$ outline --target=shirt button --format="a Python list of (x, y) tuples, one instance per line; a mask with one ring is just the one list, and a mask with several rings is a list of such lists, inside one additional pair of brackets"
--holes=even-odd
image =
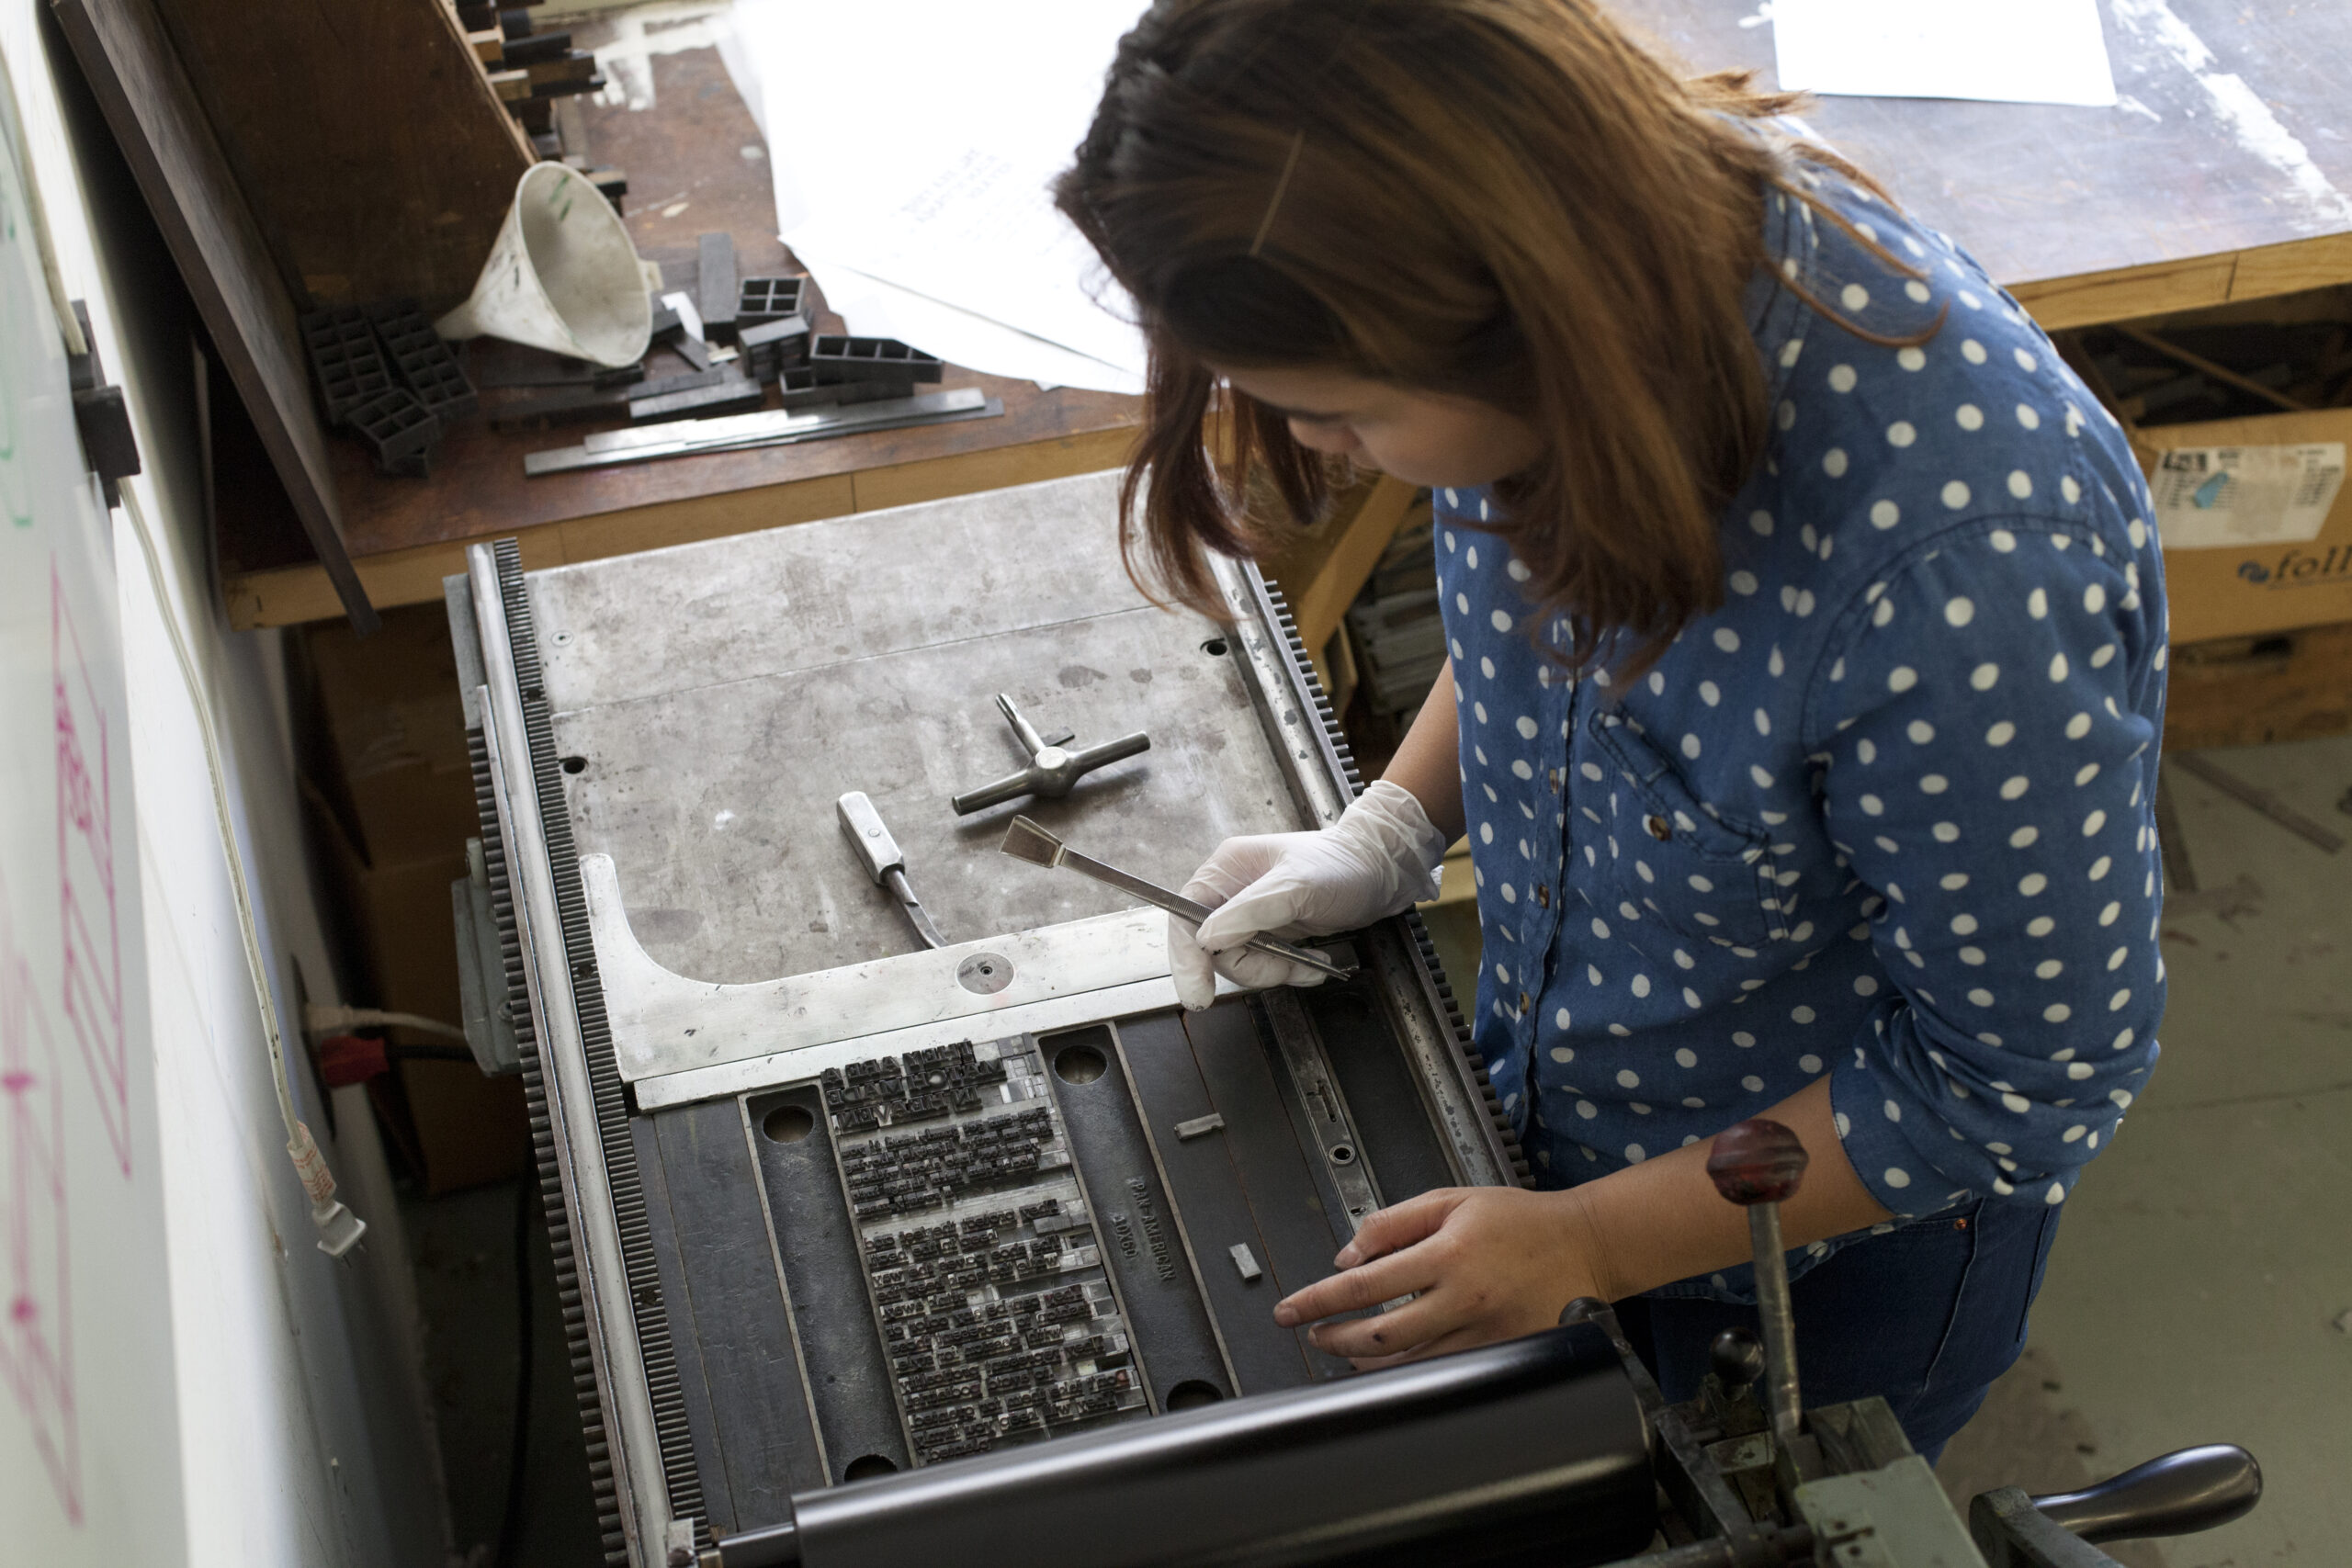
[(1522, 1016), (1528, 1012), (1532, 1007), (1532, 999), (1528, 993), (1522, 991), (1519, 996), (1519, 1010)]
[(1548, 770), (1547, 776), (1550, 786), (1556, 793), (1564, 788), (1565, 775), (1563, 770), (1555, 768)]
[(1652, 837), (1660, 841), (1668, 841), (1671, 837), (1671, 829), (1666, 818), (1659, 815), (1652, 814), (1645, 818), (1644, 826)]
[(1549, 908), (1550, 900), (1548, 886), (1539, 884), (1536, 892), (1537, 902), (1541, 908)]

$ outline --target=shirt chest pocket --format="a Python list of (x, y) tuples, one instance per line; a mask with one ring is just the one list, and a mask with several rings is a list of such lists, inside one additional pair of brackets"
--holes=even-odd
[(1672, 763), (1618, 712), (1599, 709), (1580, 728), (1572, 785), (1572, 822), (1580, 825), (1593, 853), (1586, 857), (1588, 872), (1601, 877), (1591, 901), (1609, 913), (1622, 916), (1627, 903), (1682, 935), (1731, 946), (1756, 947), (1783, 933), (1769, 833), (1723, 818), (1702, 803)]

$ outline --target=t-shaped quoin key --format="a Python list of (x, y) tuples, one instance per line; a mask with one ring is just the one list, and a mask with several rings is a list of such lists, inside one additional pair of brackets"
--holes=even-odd
[(1779, 1203), (1797, 1193), (1809, 1157), (1797, 1135), (1785, 1125), (1764, 1118), (1751, 1118), (1715, 1136), (1705, 1168), (1722, 1197), (1747, 1209), (1750, 1231), (1757, 1298), (1767, 1365), (1767, 1407), (1777, 1450), (1794, 1459), (1802, 1414), (1798, 1385), (1791, 1296), (1779, 1216)]
[(1142, 731), (1080, 750), (1069, 750), (1059, 744), (1048, 744), (1005, 694), (998, 694), (995, 701), (1032, 760), (1030, 766), (1012, 775), (952, 798), (953, 810), (963, 816), (1027, 795), (1053, 798), (1065, 797), (1081, 776), (1108, 764), (1149, 750), (1150, 740)]

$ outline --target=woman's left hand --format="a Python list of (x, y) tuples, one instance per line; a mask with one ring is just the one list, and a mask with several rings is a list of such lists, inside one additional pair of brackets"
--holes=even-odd
[(1411, 1295), (1416, 1298), (1394, 1310), (1340, 1323), (1323, 1323), (1309, 1332), (1317, 1348), (1370, 1368), (1509, 1338), (1553, 1326), (1570, 1300), (1603, 1293), (1603, 1269), (1582, 1203), (1569, 1191), (1537, 1193), (1511, 1187), (1435, 1190), (1374, 1213), (1335, 1260), (1341, 1271), (1276, 1304), (1276, 1322), (1289, 1327)]

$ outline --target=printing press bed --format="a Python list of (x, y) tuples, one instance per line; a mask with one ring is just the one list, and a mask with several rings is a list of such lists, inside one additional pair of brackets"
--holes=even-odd
[[(1116, 474), (1099, 474), (526, 574), (511, 542), (476, 547), (447, 591), (483, 828), (470, 879), (454, 887), (471, 1039), (487, 1069), (520, 1071), (528, 1097), (608, 1563), (651, 1568), (755, 1568), (776, 1563), (1495, 1561), (1747, 1564), (1814, 1561), (1817, 1542), (1732, 1358), (1707, 1409), (1665, 1405), (1600, 1303), (1578, 1303), (1576, 1326), (1403, 1370), (1357, 1376), (1271, 1317), (1278, 1299), (1326, 1275), (1362, 1215), (1431, 1187), (1523, 1181), (1527, 1173), (1418, 917), (1387, 920), (1336, 944), (1352, 979), (1177, 1008), (1159, 914), (1103, 886), (996, 852), (1016, 812), (1124, 869), (1173, 888), (1222, 838), (1333, 821), (1359, 782), (1280, 598), (1249, 565), (1219, 563), (1225, 621), (1156, 607), (1125, 577), (1115, 545)], [(1150, 750), (1083, 778), (1069, 794), (958, 816), (949, 798), (1029, 761), (992, 705), (998, 693), (1079, 746), (1143, 729)], [(1817, 1412), (1812, 1477), (1920, 1464), (1876, 1400)], [(868, 795), (948, 946), (928, 949), (842, 833), (836, 800)], [(1937, 1540), (1968, 1539), (1935, 1493)]]

